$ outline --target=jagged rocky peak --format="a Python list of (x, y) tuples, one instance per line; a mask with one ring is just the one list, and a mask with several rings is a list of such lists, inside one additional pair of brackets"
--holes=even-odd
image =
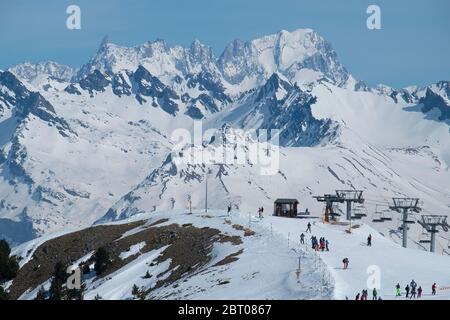
[(237, 85), (248, 82), (247, 86), (254, 86), (262, 85), (273, 73), (278, 72), (282, 74), (294, 83), (310, 77), (320, 78), (324, 77), (333, 83), (342, 86), (346, 83), (349, 77), (347, 70), (338, 61), (336, 53), (328, 42), (311, 29), (299, 29), (292, 32), (282, 31), (250, 41), (235, 40), (227, 46), (218, 59), (212, 48), (196, 40), (188, 47), (174, 46), (168, 46), (162, 39), (132, 47), (126, 47), (113, 44), (105, 37), (98, 51), (80, 70), (75, 78), (79, 80), (84, 78), (95, 70), (112, 75), (122, 70), (135, 71), (141, 64), (154, 75), (167, 84), (174, 82), (181, 77), (202, 72), (208, 72), (226, 82)]
[(45, 62), (35, 63), (27, 62), (16, 65), (8, 69), (10, 71), (16, 75), (21, 81), (25, 81), (31, 83), (42, 78), (49, 78), (60, 81), (69, 82), (75, 74), (75, 70), (68, 66), (62, 65), (52, 61), (47, 61)]
[[(10, 110), (12, 110), (12, 115), (14, 116), (20, 121), (24, 119), (31, 114), (52, 125), (55, 125), (59, 131), (63, 136), (67, 136), (72, 133), (73, 133), (66, 121), (56, 115), (56, 112), (52, 104), (48, 101), (38, 92), (33, 92), (28, 90), (19, 79), (16, 78), (15, 75), (8, 71), (0, 72), (0, 102), (3, 102), (0, 106), (1, 108), (4, 102)], [(4, 113), (3, 107), (0, 113)]]
[[(270, 130), (275, 129), (279, 129), (279, 142), (281, 146), (314, 146), (319, 144), (326, 140), (331, 140), (337, 136), (337, 125), (328, 119), (318, 119), (314, 117), (311, 110), (311, 106), (316, 103), (316, 98), (296, 85), (293, 85), (281, 76), (277, 74), (273, 74), (262, 87), (252, 93), (243, 106), (244, 109), (248, 109), (247, 113), (241, 116), (237, 122), (233, 126), (255, 129), (265, 129)], [(244, 110), (236, 109), (237, 114)]]
[(427, 88), (424, 96), (419, 99), (419, 103), (422, 104), (422, 112), (427, 113), (433, 110), (439, 111), (440, 115), (438, 116), (438, 120), (443, 121), (450, 120), (450, 105), (443, 96), (437, 93), (430, 88)]
[(136, 98), (141, 105), (149, 101), (154, 107), (161, 107), (166, 112), (173, 116), (175, 116), (179, 110), (178, 104), (174, 101), (179, 100), (179, 96), (170, 88), (161, 82), (158, 78), (153, 76), (146, 68), (140, 65), (132, 76), (133, 81), (136, 85), (134, 91), (136, 94)]
[(214, 52), (212, 48), (202, 43), (197, 39), (195, 40), (194, 40), (189, 49), (189, 52), (192, 58), (196, 60), (197, 62), (206, 61), (214, 61), (216, 58)]
[(293, 87), (291, 83), (285, 78), (276, 73), (274, 73), (259, 90), (258, 99), (266, 98), (268, 97), (278, 99), (280, 100), (286, 97), (287, 93), (291, 91)]
[(275, 72), (280, 72), (290, 79), (296, 79), (300, 70), (305, 68), (322, 73), (326, 77), (338, 85), (343, 85), (346, 81), (349, 75), (345, 68), (338, 62), (336, 52), (332, 49), (331, 45), (314, 31), (310, 29), (299, 29), (292, 32), (283, 30), (275, 34), (266, 36), (247, 42), (243, 42), (239, 40), (234, 41), (227, 46), (219, 59), (219, 66), (226, 80), (232, 83), (240, 83), (247, 77), (255, 77), (261, 81), (268, 78)]
[(31, 112), (37, 113), (40, 110), (45, 110), (55, 114), (53, 106), (48, 101), (44, 99), (40, 93), (29, 91), (17, 77), (9, 71), (0, 72), (0, 86), (3, 90), (0, 90), (0, 99), (6, 103), (7, 103), (10, 108), (14, 108), (14, 111), (17, 115), (24, 116)]
[(14, 74), (8, 71), (0, 72), (0, 85), (2, 90), (0, 90), (0, 99), (10, 107), (14, 106), (17, 102), (17, 100), (27, 98), (30, 93), (28, 90)]
[(110, 78), (110, 77), (104, 74), (100, 71), (99, 70), (95, 70), (90, 74), (88, 75), (84, 78), (79, 81), (79, 84), (82, 89), (85, 90), (89, 91), (92, 95), (94, 91), (99, 92), (103, 92), (107, 86), (111, 83)]

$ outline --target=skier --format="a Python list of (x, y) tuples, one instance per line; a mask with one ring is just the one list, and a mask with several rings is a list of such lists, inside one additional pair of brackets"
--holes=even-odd
[(349, 260), (346, 256), (346, 258), (344, 258), (342, 262), (343, 262), (343, 267), (344, 271), (346, 269), (348, 269)]
[(306, 231), (304, 232), (308, 232), (308, 230), (311, 234), (311, 224), (312, 223), (308, 222)]
[(303, 244), (304, 244), (304, 239), (305, 235), (302, 233), (300, 236), (300, 243)]
[(357, 293), (355, 300), (360, 300), (360, 294), (358, 291), (358, 295)]
[(372, 236), (370, 233), (367, 239), (367, 246), (371, 246), (372, 244)]
[(414, 287), (414, 290), (417, 286), (417, 283), (413, 280), (410, 282), (410, 286), (412, 290)]
[(436, 295), (436, 291), (437, 287), (436, 283), (433, 283), (432, 288), (432, 295)]
[(415, 298), (416, 298), (416, 287), (411, 287), (411, 294), (410, 299)]
[(410, 297), (409, 296), (410, 288), (408, 284), (407, 285), (405, 288), (406, 294), (406, 298)]
[(399, 282), (396, 286), (396, 296), (401, 296), (401, 288)]
[(420, 285), (417, 291), (417, 297), (419, 300), (422, 296), (422, 291), (423, 291)]
[(229, 205), (227, 209), (228, 213), (229, 216), (231, 213), (231, 205)]
[(360, 300), (367, 300), (368, 296), (368, 291), (364, 289), (362, 291), (362, 299)]
[(375, 287), (372, 292), (373, 296), (373, 299), (371, 300), (377, 300), (377, 291)]
[(325, 242), (326, 247), (326, 251), (329, 251), (329, 242), (327, 239)]

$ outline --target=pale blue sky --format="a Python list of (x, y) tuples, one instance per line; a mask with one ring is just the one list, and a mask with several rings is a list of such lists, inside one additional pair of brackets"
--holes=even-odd
[[(333, 45), (341, 61), (354, 76), (371, 84), (383, 83), (397, 87), (415, 84), (422, 85), (442, 80), (450, 80), (450, 0), (342, 0), (316, 0), (312, 1), (294, 0), (133, 0), (39, 0), (0, 0), (0, 68), (5, 69), (13, 64), (28, 61), (52, 60), (76, 67), (86, 62), (96, 51), (104, 35), (108, 34), (112, 42), (123, 45), (133, 45), (163, 37), (168, 44), (188, 45), (196, 38), (213, 47), (217, 54), (221, 53), (226, 44), (236, 38), (247, 40), (263, 35), (274, 33), (282, 29), (290, 30), (307, 27), (315, 29)], [(366, 9), (369, 4), (378, 4), (382, 11), (382, 30), (369, 31), (366, 27)], [(66, 7), (71, 4), (80, 5), (82, 13), (82, 30), (66, 30)]]

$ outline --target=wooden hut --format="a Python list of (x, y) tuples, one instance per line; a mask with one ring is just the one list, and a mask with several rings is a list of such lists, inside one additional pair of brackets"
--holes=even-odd
[(274, 215), (276, 216), (289, 217), (297, 217), (298, 209), (297, 209), (299, 202), (297, 199), (276, 199), (274, 203)]

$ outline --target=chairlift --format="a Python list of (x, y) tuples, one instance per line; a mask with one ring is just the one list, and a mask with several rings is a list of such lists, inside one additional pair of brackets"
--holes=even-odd
[(380, 219), (383, 221), (392, 221), (393, 219), (392, 213), (388, 210), (384, 210), (386, 211), (383, 211)]
[(378, 205), (376, 205), (375, 212), (374, 211), (372, 222), (379, 223), (383, 222), (382, 217), (382, 211), (381, 213), (378, 209)]
[(423, 229), (422, 233), (419, 236), (419, 243), (428, 244), (426, 243), (431, 243), (431, 239), (430, 239), (428, 234), (424, 228)]
[(353, 209), (357, 212), (354, 214), (362, 217), (366, 217), (367, 215), (367, 211), (365, 206), (363, 205), (358, 205)]

